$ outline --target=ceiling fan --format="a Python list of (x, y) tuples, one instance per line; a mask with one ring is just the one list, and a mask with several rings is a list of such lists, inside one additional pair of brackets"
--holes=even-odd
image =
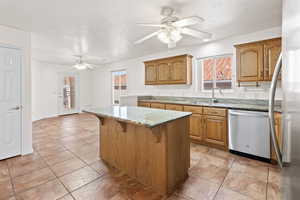
[(83, 58), (87, 56), (79, 55), (75, 55), (73, 56), (77, 58), (76, 62), (73, 66), (75, 69), (80, 70), (90, 70), (95, 69), (96, 65), (97, 64), (94, 64), (86, 58), (85, 59)]
[(136, 41), (135, 44), (139, 44), (153, 37), (157, 36), (160, 41), (164, 43), (168, 44), (168, 48), (172, 48), (176, 47), (176, 43), (180, 40), (181, 40), (183, 36), (181, 35), (187, 35), (204, 40), (209, 40), (212, 36), (212, 34), (206, 32), (193, 29), (187, 27), (198, 24), (204, 21), (204, 19), (200, 17), (196, 16), (188, 17), (189, 18), (179, 19), (178, 17), (174, 16), (174, 9), (170, 7), (163, 7), (161, 13), (163, 17), (160, 24), (156, 24), (140, 23), (137, 25), (141, 26), (152, 27), (156, 27), (160, 28), (159, 30), (148, 35), (139, 40)]

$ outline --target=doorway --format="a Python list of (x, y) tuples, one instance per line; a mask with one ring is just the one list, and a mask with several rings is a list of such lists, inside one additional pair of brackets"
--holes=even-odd
[(62, 72), (64, 73), (59, 73), (58, 77), (59, 81), (58, 90), (58, 95), (59, 115), (67, 115), (72, 114), (79, 113), (80, 109), (79, 98), (79, 78), (78, 73), (74, 72)]
[(21, 144), (22, 132), (21, 119), (22, 115), (21, 96), (21, 66), (22, 54), (21, 50), (12, 48), (0, 47), (0, 160), (16, 156), (21, 154)]

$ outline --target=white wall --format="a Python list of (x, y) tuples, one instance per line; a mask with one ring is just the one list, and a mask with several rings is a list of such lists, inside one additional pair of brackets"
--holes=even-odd
[(25, 32), (20, 30), (18, 30), (3, 26), (0, 26), (0, 45), (6, 45), (19, 48), (22, 50), (23, 57), (22, 62), (22, 107), (23, 105), (22, 114), (22, 155), (27, 154), (33, 152), (32, 145), (32, 134), (31, 111), (31, 74), (30, 51), (30, 33)]
[[(74, 71), (71, 66), (60, 65), (47, 63), (36, 60), (32, 60), (32, 117), (34, 121), (37, 120), (56, 116), (59, 114), (58, 95), (58, 76), (59, 72)], [(91, 106), (91, 93), (91, 78), (90, 71), (78, 71), (79, 75), (79, 95), (80, 109)]]
[[(93, 102), (93, 106), (106, 106), (111, 104), (111, 71), (122, 69), (126, 69), (128, 74), (128, 95), (146, 95), (169, 96), (178, 96), (201, 97), (211, 96), (210, 92), (201, 91), (201, 70), (197, 64), (197, 58), (225, 54), (233, 54), (233, 75), (235, 80), (235, 73), (236, 69), (235, 62), (236, 61), (234, 44), (237, 44), (266, 39), (277, 37), (281, 36), (281, 27), (276, 27), (274, 28), (265, 30), (245, 35), (237, 36), (205, 44), (198, 46), (194, 46), (185, 48), (166, 51), (151, 55), (110, 64), (102, 68), (95, 70), (93, 74), (93, 91), (94, 95)], [(190, 54), (194, 56), (193, 61), (193, 85), (172, 85), (150, 86), (144, 86), (144, 66), (143, 61), (170, 56), (179, 55), (181, 54)], [(228, 98), (243, 98), (264, 99), (268, 99), (268, 93), (269, 83), (265, 83), (258, 87), (239, 87), (230, 92), (224, 92), (224, 95), (217, 94), (217, 96)], [(281, 91), (279, 90), (277, 98), (281, 99)]]

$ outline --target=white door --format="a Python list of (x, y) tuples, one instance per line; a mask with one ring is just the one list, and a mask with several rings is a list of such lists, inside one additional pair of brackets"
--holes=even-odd
[(71, 114), (78, 113), (80, 109), (79, 106), (79, 77), (77, 73), (75, 72), (62, 72), (64, 73), (59, 73), (58, 78), (59, 81), (58, 86), (58, 96), (59, 114), (62, 115), (66, 115)]
[(15, 156), (21, 154), (21, 86), (21, 51), (16, 49), (0, 47), (0, 160)]

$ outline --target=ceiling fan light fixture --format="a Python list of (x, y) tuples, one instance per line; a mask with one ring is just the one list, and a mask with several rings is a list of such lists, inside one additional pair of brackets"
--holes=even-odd
[(175, 43), (181, 40), (182, 38), (181, 32), (178, 28), (174, 28), (170, 30), (166, 29), (162, 30), (157, 36), (160, 41), (167, 44), (171, 43)]
[(203, 38), (202, 40), (203, 42), (207, 42), (211, 40), (211, 38)]
[(78, 63), (74, 65), (74, 69), (75, 68), (78, 70), (85, 70), (89, 68), (88, 64), (84, 63)]

